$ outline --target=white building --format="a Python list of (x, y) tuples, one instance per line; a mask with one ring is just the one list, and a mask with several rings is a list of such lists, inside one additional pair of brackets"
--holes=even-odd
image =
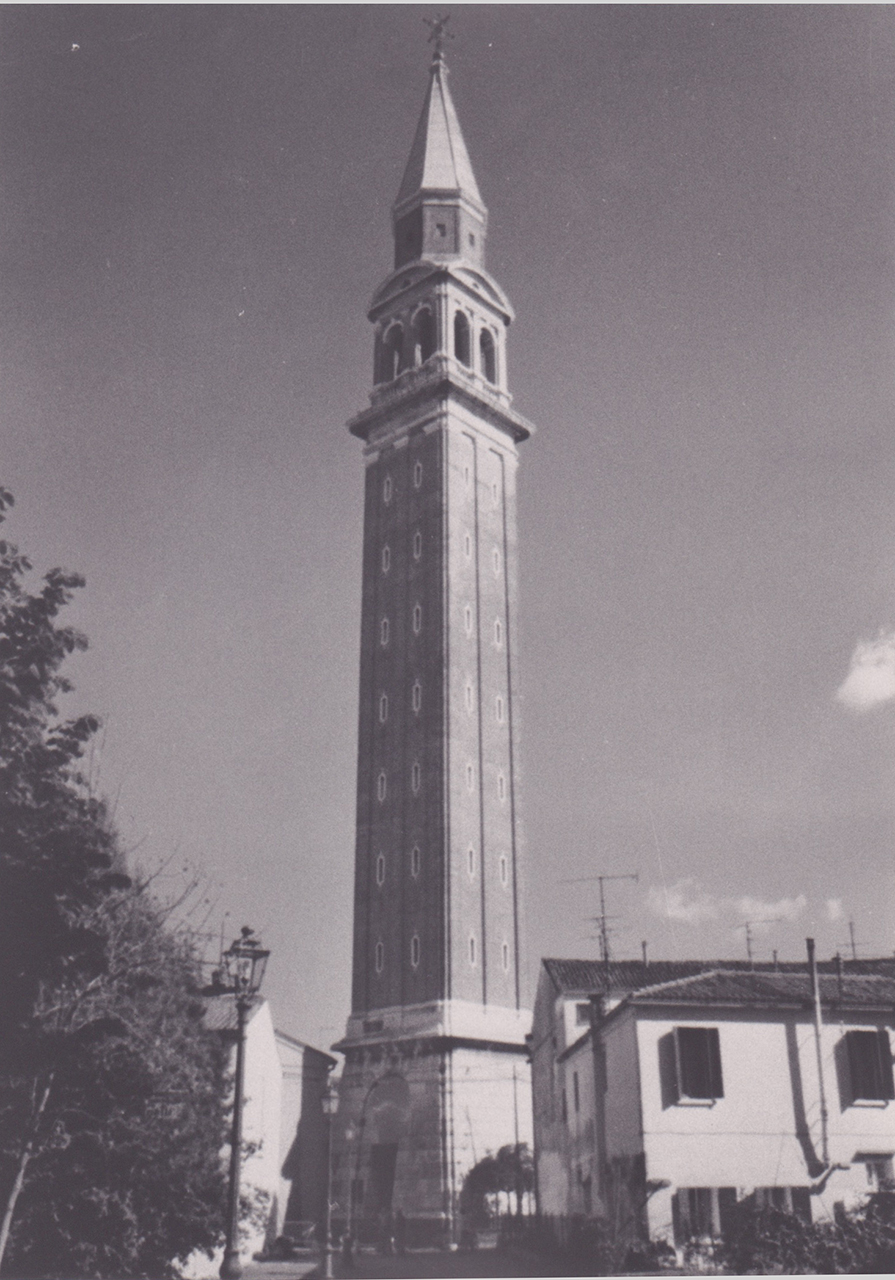
[[(832, 1217), (837, 1204), (852, 1206), (892, 1178), (895, 1137), (891, 1030), (895, 1025), (895, 967), (891, 960), (844, 964), (839, 975), (827, 963), (821, 976), (822, 1020), (818, 1045), (807, 966), (756, 967), (730, 966), (643, 986), (643, 966), (629, 966), (627, 994), (617, 965), (611, 982), (594, 964), (592, 994), (555, 981), (566, 962), (545, 961), (532, 1038), (535, 1121), (535, 1152), (540, 1209), (546, 1214), (603, 1216), (631, 1234), (682, 1244), (689, 1239), (721, 1235), (729, 1208), (749, 1195), (814, 1219)], [(656, 977), (677, 966), (650, 965)]]

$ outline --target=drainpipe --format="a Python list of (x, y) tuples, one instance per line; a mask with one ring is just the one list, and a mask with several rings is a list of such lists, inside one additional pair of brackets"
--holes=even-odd
[(813, 938), (806, 939), (811, 986), (814, 1008), (814, 1023), (820, 1107), (821, 1131), (821, 1156), (824, 1167), (829, 1168), (828, 1125), (828, 1114), (824, 1080), (822, 1046), (822, 1020), (821, 999), (815, 952), (815, 943)]

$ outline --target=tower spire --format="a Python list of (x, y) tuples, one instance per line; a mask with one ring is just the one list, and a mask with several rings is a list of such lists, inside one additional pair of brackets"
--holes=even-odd
[(446, 17), (429, 22), (435, 46), (431, 63), (429, 83), (408, 159), (392, 212), (395, 241), (395, 266), (400, 267), (418, 257), (463, 258), (482, 266), (487, 211), (479, 191), (448, 84), (448, 71), (443, 51)]

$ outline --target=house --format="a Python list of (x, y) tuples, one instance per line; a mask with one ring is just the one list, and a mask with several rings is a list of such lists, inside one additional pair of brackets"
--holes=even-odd
[(779, 966), (697, 962), (600, 964), (546, 960), (541, 972), (532, 1039), (536, 1177), (540, 1211), (547, 1215), (601, 1217), (636, 1234), (681, 1245), (689, 1239), (720, 1235), (731, 1207), (749, 1195), (814, 1219), (834, 1216), (837, 1205), (852, 1206), (891, 1181), (895, 1140), (891, 1031), (895, 1024), (895, 964), (890, 960), (824, 964), (820, 975), (821, 1021), (817, 1028), (808, 965)]
[[(245, 1225), (239, 1248), (245, 1259), (271, 1245), (280, 1234), (299, 1236), (322, 1220), (326, 1193), (327, 1127), (320, 1101), (336, 1059), (275, 1028), (268, 1001), (256, 997), (246, 1018), (243, 1129), (244, 1152), (240, 1178), (241, 1194), (253, 1205), (252, 1221)], [(231, 1047), (231, 1071), (235, 1065), (237, 1012), (233, 994), (214, 994), (206, 1001), (205, 1024), (222, 1035)], [(190, 1274), (211, 1274), (207, 1260), (197, 1261)]]

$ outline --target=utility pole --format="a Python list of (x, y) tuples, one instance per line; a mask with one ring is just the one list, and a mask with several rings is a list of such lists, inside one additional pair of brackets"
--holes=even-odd
[(850, 943), (853, 961), (858, 959), (857, 954), (855, 938), (854, 921), (849, 919), (848, 925), (849, 929)]
[[(780, 922), (780, 918), (776, 917), (754, 921), (746, 921), (743, 925), (737, 926), (745, 931), (745, 939), (748, 965), (752, 968), (753, 963), (753, 942), (752, 925), (768, 925)], [(774, 954), (776, 965), (776, 951)]]

